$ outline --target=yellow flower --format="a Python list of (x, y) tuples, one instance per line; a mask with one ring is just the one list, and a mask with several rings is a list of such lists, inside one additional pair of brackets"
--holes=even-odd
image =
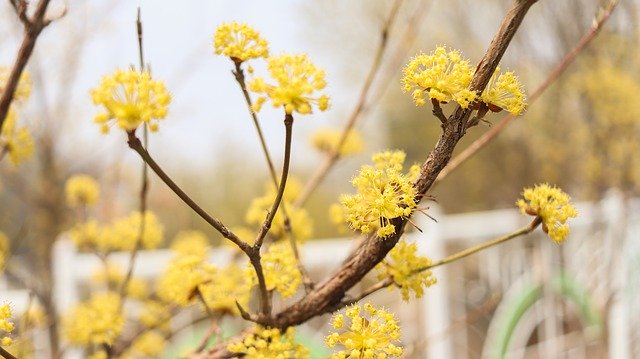
[[(311, 143), (314, 148), (324, 153), (332, 154), (336, 152), (340, 139), (343, 131), (326, 129), (317, 131), (311, 138)], [(350, 130), (338, 154), (342, 157), (362, 152), (364, 146), (362, 136), (354, 130)]]
[[(106, 268), (101, 268), (92, 274), (91, 280), (97, 284), (103, 284), (107, 286), (107, 288), (114, 289), (119, 289), (121, 286), (125, 278), (125, 274), (122, 269), (122, 268), (115, 264), (111, 263), (107, 263)], [(128, 283), (125, 293), (128, 297), (136, 299), (145, 299), (148, 295), (148, 287), (146, 282), (138, 278), (131, 277)]]
[(166, 117), (171, 97), (163, 82), (153, 80), (148, 72), (139, 72), (133, 69), (125, 70), (118, 69), (111, 75), (104, 76), (98, 86), (91, 91), (91, 95), (94, 104), (104, 106), (104, 112), (97, 114), (94, 121), (101, 125), (101, 131), (106, 134), (109, 130), (109, 122), (114, 119), (119, 128), (129, 131), (133, 131), (143, 123), (148, 123), (150, 131), (155, 131), (159, 128), (157, 123), (151, 121), (162, 119)]
[(486, 104), (492, 112), (498, 112), (504, 109), (514, 115), (518, 115), (522, 113), (526, 106), (526, 102), (524, 93), (518, 79), (512, 71), (497, 76), (501, 68), (497, 68), (492, 76), (487, 86), (479, 99)]
[(570, 197), (559, 188), (550, 186), (546, 183), (536, 185), (532, 188), (525, 188), (523, 194), (524, 199), (520, 199), (516, 203), (523, 213), (540, 217), (543, 222), (543, 231), (548, 234), (551, 239), (558, 243), (566, 239), (569, 233), (569, 225), (566, 223), (569, 218), (574, 218), (579, 214), (570, 202)]
[(417, 247), (415, 243), (408, 244), (402, 240), (391, 250), (383, 262), (379, 263), (376, 267), (378, 271), (378, 279), (384, 279), (390, 276), (396, 285), (388, 287), (391, 291), (397, 286), (400, 288), (403, 300), (408, 301), (410, 297), (410, 292), (413, 291), (416, 298), (422, 298), (424, 289), (436, 283), (436, 278), (432, 276), (432, 272), (427, 270), (416, 273), (417, 269), (430, 265), (432, 263), (429, 258), (416, 255)]
[(100, 241), (103, 234), (103, 230), (95, 219), (91, 219), (85, 222), (75, 225), (70, 231), (70, 236), (76, 247), (82, 249), (95, 248)]
[(14, 330), (15, 326), (13, 322), (11, 322), (12, 312), (11, 308), (8, 304), (0, 305), (0, 338), (1, 336), (0, 343), (3, 346), (8, 346), (12, 344), (13, 340), (8, 335)]
[[(313, 221), (307, 210), (303, 208), (297, 208), (291, 205), (296, 199), (302, 191), (302, 185), (300, 181), (292, 177), (288, 179), (281, 207), (286, 209), (286, 212), (289, 218), (292, 234), (295, 240), (299, 242), (303, 242), (307, 240), (312, 236), (313, 230)], [(251, 203), (245, 217), (246, 223), (258, 226), (263, 224), (267, 213), (270, 209), (276, 196), (276, 190), (273, 184), (270, 183), (265, 186), (265, 195), (254, 199)], [(269, 235), (277, 239), (286, 239), (287, 231), (285, 227), (285, 220), (284, 211), (280, 208), (275, 215)], [(254, 238), (249, 237), (251, 244)]]
[[(135, 211), (127, 217), (115, 221), (109, 228), (109, 230), (104, 239), (106, 243), (105, 249), (123, 250), (128, 251), (132, 250), (139, 238), (142, 217), (139, 211)], [(146, 211), (144, 217), (144, 232), (142, 238), (142, 248), (147, 249), (153, 249), (157, 248), (162, 244), (164, 235), (164, 227), (154, 213), (150, 211)]]
[(93, 344), (112, 344), (120, 334), (124, 326), (124, 317), (121, 311), (119, 294), (114, 292), (106, 292), (93, 295), (89, 300), (76, 306), (68, 315), (64, 316), (64, 332), (70, 343), (74, 344), (87, 346)]
[(302, 359), (309, 358), (309, 352), (307, 348), (300, 344), (294, 343), (294, 330), (291, 326), (283, 335), (277, 328), (265, 328), (258, 326), (255, 329), (253, 334), (247, 335), (243, 341), (229, 344), (227, 348), (232, 353), (244, 354), (241, 358), (248, 359), (270, 359), (274, 358), (283, 359)]
[(204, 260), (206, 259), (210, 248), (209, 242), (205, 234), (200, 231), (194, 230), (189, 231), (180, 231), (175, 237), (170, 249), (179, 256), (196, 256)]
[(348, 225), (346, 216), (346, 212), (344, 206), (339, 203), (334, 203), (329, 206), (329, 218), (331, 222), (337, 227), (338, 233), (343, 234), (347, 233)]
[[(302, 276), (298, 268), (296, 260), (292, 249), (289, 243), (282, 241), (270, 245), (267, 252), (263, 254), (261, 261), (265, 278), (266, 284), (268, 290), (275, 290), (279, 292), (283, 298), (288, 298), (294, 295), (302, 282)], [(255, 276), (255, 271), (252, 275)]]
[(404, 69), (402, 81), (404, 92), (412, 92), (413, 99), (417, 106), (421, 106), (425, 104), (424, 94), (427, 93), (429, 98), (445, 103), (454, 100), (463, 108), (467, 108), (477, 95), (468, 89), (471, 80), (473, 76), (473, 70), (468, 61), (463, 59), (460, 52), (456, 50), (447, 51), (444, 47), (437, 47), (430, 55), (420, 54), (411, 59)]
[(83, 206), (90, 206), (96, 204), (99, 198), (100, 189), (98, 184), (94, 178), (88, 175), (75, 175), (66, 181), (65, 188), (67, 204), (74, 207), (82, 205)]
[(277, 85), (269, 85), (260, 77), (254, 79), (248, 86), (251, 91), (264, 95), (257, 98), (252, 109), (257, 113), (268, 97), (271, 101), (273, 106), (278, 107), (283, 106), (287, 114), (292, 114), (294, 111), (303, 115), (312, 113), (312, 104), (317, 106), (320, 111), (325, 111), (329, 105), (329, 99), (325, 94), (316, 98), (311, 96), (317, 91), (324, 89), (326, 85), (325, 78), (325, 72), (311, 63), (306, 54), (292, 55), (286, 54), (267, 58), (268, 70), (272, 78), (276, 81)]
[(0, 274), (4, 270), (6, 262), (9, 256), (10, 247), (10, 243), (8, 238), (1, 230), (0, 233)]
[[(32, 86), (32, 82), (29, 73), (25, 71), (23, 71), (20, 76), (16, 90), (15, 89), (13, 100), (17, 102), (22, 102), (26, 100), (30, 95)], [(6, 84), (8, 81), (11, 71), (11, 69), (5, 66), (0, 66), (0, 95), (4, 93)]]
[(17, 166), (31, 157), (34, 151), (34, 141), (28, 129), (24, 127), (17, 127), (16, 123), (17, 119), (17, 116), (14, 110), (10, 108), (5, 119), (0, 136), (0, 153), (6, 150), (13, 165)]
[[(400, 338), (400, 328), (392, 313), (382, 309), (378, 309), (369, 303), (364, 303), (365, 314), (361, 316), (361, 307), (357, 304), (346, 309), (344, 314), (335, 314), (331, 322), (332, 326), (338, 331), (330, 334), (324, 339), (326, 343), (331, 349), (339, 344), (346, 348), (334, 353), (331, 358), (336, 359), (387, 358), (400, 357), (404, 350), (396, 344)], [(345, 315), (350, 324), (345, 323)]]
[(215, 31), (213, 45), (215, 54), (227, 56), (235, 61), (242, 62), (250, 59), (264, 57), (265, 59), (268, 55), (268, 42), (261, 37), (259, 33), (248, 25), (243, 23), (232, 22), (230, 23), (225, 23), (217, 27)]
[(165, 348), (167, 343), (165, 337), (157, 331), (148, 331), (143, 334), (136, 339), (133, 343), (130, 351), (134, 353), (140, 355), (134, 357), (150, 357), (148, 358), (158, 357), (162, 354)]
[(395, 226), (389, 221), (398, 217), (409, 217), (416, 206), (415, 197), (416, 193), (411, 181), (419, 169), (417, 165), (412, 166), (408, 174), (401, 173), (406, 154), (401, 151), (387, 151), (375, 154), (372, 158), (375, 167), (367, 165), (362, 166), (359, 175), (352, 180), (352, 185), (356, 188), (358, 193), (354, 195), (342, 195), (340, 201), (345, 208), (347, 219), (351, 227), (366, 234), (375, 230), (378, 237), (382, 238), (395, 234)]
[(187, 256), (179, 256), (170, 262), (164, 273), (161, 275), (156, 284), (156, 291), (160, 299), (169, 303), (173, 303), (183, 307), (192, 304), (195, 299), (196, 290), (203, 291), (203, 286), (215, 285), (212, 281), (217, 271), (214, 265), (204, 262), (202, 258), (198, 256), (189, 255)]
[(211, 281), (211, 285), (206, 285), (201, 287), (201, 291), (208, 307), (214, 310), (236, 315), (240, 315), (236, 302), (240, 304), (243, 308), (247, 308), (250, 298), (251, 290), (253, 287), (253, 282), (251, 274), (253, 268), (245, 268), (243, 269), (232, 263), (223, 269), (216, 272)]
[(158, 328), (163, 330), (170, 329), (171, 311), (168, 309), (166, 304), (155, 300), (149, 300), (144, 302), (138, 317), (139, 322), (144, 326), (148, 328)]

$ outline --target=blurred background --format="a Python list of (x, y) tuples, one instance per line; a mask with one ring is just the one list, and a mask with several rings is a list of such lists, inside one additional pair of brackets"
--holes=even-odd
[[(354, 107), (380, 42), (381, 32), (393, 3), (389, 1), (191, 1), (92, 1), (52, 1), (50, 14), (68, 12), (44, 31), (28, 66), (34, 84), (32, 95), (19, 114), (19, 122), (30, 129), (36, 141), (34, 158), (17, 168), (6, 161), (0, 162), (0, 229), (11, 239), (11, 255), (3, 281), (6, 289), (27, 285), (41, 293), (44, 307), (53, 309), (52, 253), (55, 240), (77, 220), (64, 201), (64, 181), (78, 172), (93, 175), (101, 183), (102, 197), (96, 216), (104, 222), (138, 209), (140, 158), (127, 147), (125, 134), (115, 130), (105, 136), (91, 120), (96, 112), (87, 92), (111, 71), (137, 64), (136, 8), (142, 8), (145, 57), (155, 78), (164, 80), (173, 97), (169, 115), (150, 139), (150, 152), (172, 177), (203, 206), (230, 226), (243, 225), (251, 199), (262, 195), (270, 177), (253, 126), (231, 71), (233, 63), (212, 53), (213, 30), (224, 21), (248, 22), (269, 40), (271, 54), (307, 52), (315, 64), (326, 69), (332, 110), (295, 119), (292, 174), (304, 184), (325, 156), (310, 146), (309, 139), (320, 128), (342, 128)], [(640, 289), (640, 240), (636, 203), (640, 188), (640, 104), (639, 1), (622, 1), (602, 30), (565, 73), (500, 136), (433, 189), (440, 221), (454, 214), (512, 208), (523, 187), (545, 181), (559, 186), (587, 208), (589, 222), (569, 238), (570, 245), (558, 247), (533, 236), (491, 254), (480, 254), (439, 273), (456, 285), (442, 285), (439, 294), (451, 302), (448, 327), (440, 328), (449, 345), (444, 353), (456, 358), (489, 356), (484, 340), (496, 334), (488, 328), (515, 282), (545, 304), (524, 306), (543, 318), (563, 314), (544, 320), (529, 319), (532, 330), (521, 329), (519, 348), (510, 348), (513, 357), (571, 357), (640, 357), (640, 308), (630, 300)], [(465, 1), (403, 0), (378, 72), (356, 128), (366, 141), (363, 153), (340, 161), (305, 205), (313, 220), (313, 239), (343, 236), (329, 220), (328, 209), (341, 193), (351, 192), (350, 179), (372, 153), (385, 149), (404, 149), (410, 163), (423, 162), (441, 132), (429, 108), (417, 108), (400, 87), (401, 69), (413, 54), (430, 51), (441, 44), (460, 50), (474, 64), (480, 60), (508, 7), (509, 0)], [(529, 12), (502, 61), (501, 68), (516, 71), (527, 92), (533, 91), (589, 29), (605, 1), (539, 1)], [(217, 244), (221, 239), (152, 174), (148, 206), (164, 223), (166, 244), (181, 229), (201, 229)], [(0, 66), (12, 65), (23, 30), (7, 1), (0, 4)], [(278, 169), (281, 163), (284, 134), (280, 112), (266, 106), (259, 116)], [(489, 236), (480, 229), (465, 236), (444, 236), (440, 256)], [(502, 117), (500, 113), (487, 116), (487, 122), (471, 129), (458, 146), (458, 152), (480, 136)], [(407, 356), (419, 358), (429, 356), (427, 343)], [(503, 276), (492, 277), (482, 271), (493, 262)], [(628, 317), (626, 324), (611, 327), (613, 317)], [(563, 285), (577, 285), (576, 295), (563, 293)], [(438, 231), (438, 223), (426, 222), (424, 232)], [(536, 297), (536, 284), (562, 282), (557, 288), (545, 284)], [(612, 329), (625, 345), (610, 341)], [(397, 294), (389, 296), (390, 307), (399, 301)], [(50, 340), (53, 347), (58, 339), (52, 333)]]

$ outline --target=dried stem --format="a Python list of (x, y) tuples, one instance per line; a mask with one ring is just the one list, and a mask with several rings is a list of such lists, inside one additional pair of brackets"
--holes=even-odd
[(168, 187), (186, 204), (197, 214), (204, 220), (220, 233), (223, 237), (228, 239), (235, 244), (244, 252), (248, 255), (251, 251), (251, 247), (245, 242), (240, 239), (236, 234), (231, 231), (219, 220), (211, 216), (204, 210), (173, 181), (155, 161), (143, 146), (139, 138), (135, 136), (135, 131), (128, 131), (128, 143), (129, 147), (138, 153), (149, 166)]
[[(594, 39), (617, 6), (618, 0), (611, 1), (601, 14), (596, 20), (590, 30), (582, 36), (574, 48), (570, 50), (544, 81), (534, 90), (529, 98), (529, 106), (536, 101), (546, 90), (551, 85), (561, 76), (568, 67), (590, 42)], [(502, 132), (515, 118), (515, 115), (508, 114), (503, 116), (502, 120), (479, 138), (472, 143), (449, 162), (446, 168), (441, 172), (436, 180), (436, 184), (440, 182), (459, 167), (463, 163), (483, 148)]]
[(45, 19), (46, 10), (49, 4), (50, 0), (40, 0), (31, 19), (28, 18), (26, 13), (27, 7), (27, 2), (23, 0), (12, 0), (11, 3), (25, 28), (24, 37), (18, 52), (16, 60), (0, 97), (0, 133), (7, 115), (21, 76), (32, 53), (41, 31), (51, 22)]
[(372, 84), (380, 68), (383, 56), (387, 48), (389, 34), (397, 17), (398, 11), (402, 1), (396, 0), (392, 7), (388, 18), (383, 27), (381, 32), (380, 43), (376, 51), (373, 62), (365, 80), (356, 104), (342, 132), (335, 150), (329, 153), (323, 162), (309, 180), (294, 203), (294, 207), (301, 207), (308, 199), (313, 192), (324, 179), (330, 170), (340, 157), (340, 151), (344, 145), (350, 132), (366, 108), (368, 95)]

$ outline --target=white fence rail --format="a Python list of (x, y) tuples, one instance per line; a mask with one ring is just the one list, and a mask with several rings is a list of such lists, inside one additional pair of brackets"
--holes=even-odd
[[(627, 358), (640, 357), (640, 305), (630, 298), (640, 294), (638, 266), (640, 255), (640, 200), (625, 201), (618, 195), (613, 193), (599, 204), (583, 203), (576, 204), (581, 215), (571, 223), (572, 234), (564, 246), (556, 246), (549, 240), (543, 240), (540, 234), (523, 239), (516, 239), (502, 246), (490, 249), (466, 260), (433, 270), (439, 284), (428, 289), (422, 300), (400, 306), (398, 294), (384, 299), (390, 306), (398, 308), (400, 318), (403, 322), (403, 338), (412, 350), (411, 358), (479, 358), (486, 333), (486, 323), (474, 333), (471, 319), (481, 297), (487, 297), (489, 293), (506, 293), (525, 281), (543, 281), (559, 271), (568, 273), (585, 286), (599, 304), (611, 299), (607, 314), (608, 332), (608, 356), (612, 358)], [(531, 218), (523, 216), (514, 209), (452, 215), (443, 215), (432, 209), (430, 213), (437, 219), (437, 224), (424, 217), (418, 220), (418, 225), (425, 232), (408, 234), (406, 239), (417, 242), (420, 252), (434, 259), (442, 258), (451, 252), (512, 231), (527, 224)], [(78, 253), (70, 240), (58, 240), (54, 249), (55, 302), (59, 313), (63, 313), (81, 299), (81, 288), (89, 282), (91, 274), (103, 265), (93, 254)], [(303, 248), (303, 259), (309, 271), (326, 276), (336, 269), (352, 248), (352, 239), (332, 239), (308, 242)], [(570, 344), (550, 337), (563, 337), (561, 324), (548, 320), (560, 309), (554, 301), (543, 300), (544, 304), (528, 322), (544, 323), (544, 332), (538, 342), (544, 357), (557, 357), (557, 353)], [(139, 251), (134, 270), (135, 277), (150, 278), (157, 277), (172, 257), (169, 250)], [(10, 301), (17, 312), (23, 311), (27, 295), (25, 291), (0, 291), (0, 302)], [(211, 251), (211, 262), (223, 264), (232, 256), (229, 249), (222, 247)], [(110, 260), (128, 267), (129, 253), (115, 253)], [(527, 342), (525, 337), (520, 348), (512, 348), (508, 356), (520, 357)], [(491, 318), (492, 310), (480, 322), (488, 322)], [(461, 324), (461, 318), (467, 321)]]

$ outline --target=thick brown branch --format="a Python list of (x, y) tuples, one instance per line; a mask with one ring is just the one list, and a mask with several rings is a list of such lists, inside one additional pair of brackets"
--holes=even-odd
[[(402, 234), (407, 221), (397, 217), (393, 222), (396, 229), (396, 234), (388, 238), (383, 239), (374, 237), (367, 238), (362, 246), (351, 259), (345, 263), (339, 271), (299, 301), (275, 316), (275, 324), (282, 328), (302, 323), (312, 317), (325, 313), (327, 309), (342, 299), (346, 291), (361, 280), (376, 264), (380, 262), (395, 245)], [(421, 168), (421, 174), (415, 185), (418, 195), (418, 200), (429, 190), (438, 174), (448, 162), (457, 143), (464, 134), (464, 127), (471, 111), (458, 107), (454, 113), (447, 121), (440, 139)], [(488, 50), (480, 64), (472, 82), (472, 89), (479, 91), (483, 90), (514, 35), (528, 9), (535, 1), (514, 1)]]
[[(41, 32), (49, 23), (44, 19), (49, 0), (41, 0), (38, 4), (32, 18), (25, 23), (26, 3), (21, 1), (15, 8), (21, 20), (25, 25), (25, 30), (24, 37), (18, 52), (16, 60), (0, 97), (0, 131), (1, 131), (11, 103), (18, 85), (19, 80), (33, 51), (37, 40)], [(21, 14), (23, 6), (25, 13)]]
[[(352, 257), (334, 274), (297, 302), (275, 315), (273, 324), (277, 327), (284, 328), (300, 324), (314, 317), (329, 312), (333, 306), (341, 301), (347, 291), (362, 279), (376, 264), (380, 262), (395, 245), (403, 233), (407, 220), (401, 218), (397, 218), (391, 221), (396, 229), (396, 233), (388, 238), (377, 238), (373, 236), (368, 237)], [(420, 200), (431, 187), (440, 172), (447, 164), (457, 143), (464, 134), (466, 122), (472, 112), (458, 107), (443, 127), (443, 132), (438, 142), (422, 166), (420, 177), (414, 184), (417, 190), (417, 200)], [(473, 90), (482, 91), (488, 82), (529, 8), (534, 4), (536, 0), (515, 0), (506, 15), (498, 31), (490, 45), (475, 74), (471, 84)], [(228, 353), (218, 348), (210, 352), (213, 357), (224, 357)]]
[[(535, 102), (546, 90), (546, 89), (558, 79), (575, 59), (597, 35), (602, 27), (616, 7), (618, 3), (616, 0), (610, 2), (604, 11), (591, 28), (565, 56), (543, 82), (531, 94), (528, 100), (529, 106)], [(493, 127), (472, 143), (455, 157), (451, 161), (443, 171), (438, 176), (436, 183), (441, 181), (458, 168), (463, 163), (483, 148), (501, 133), (517, 116), (510, 114), (506, 114), (498, 124)]]

